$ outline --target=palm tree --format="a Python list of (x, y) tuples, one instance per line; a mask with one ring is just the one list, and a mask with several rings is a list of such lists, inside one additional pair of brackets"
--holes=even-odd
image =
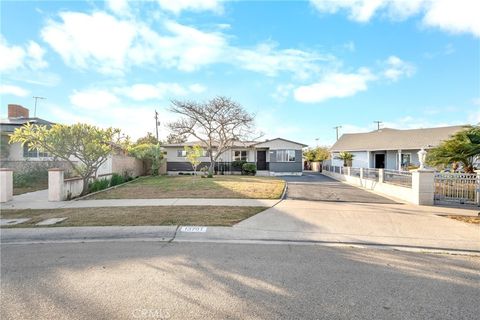
[(449, 165), (453, 165), (458, 162), (462, 164), (463, 168), (466, 173), (474, 173), (473, 163), (480, 155), (480, 126), (468, 126), (464, 129), (452, 135), (450, 139), (444, 141), (438, 146), (430, 150), (427, 155), (427, 163), (432, 166)]
[(340, 152), (337, 158), (338, 159), (343, 160), (344, 164), (344, 167), (350, 166), (352, 165), (352, 161), (354, 157), (354, 155), (348, 152)]

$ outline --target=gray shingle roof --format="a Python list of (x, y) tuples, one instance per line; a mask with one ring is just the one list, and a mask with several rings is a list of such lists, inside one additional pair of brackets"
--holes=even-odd
[(386, 128), (365, 133), (343, 134), (335, 144), (329, 149), (333, 152), (348, 151), (363, 151), (386, 150), (397, 150), (420, 149), (423, 147), (438, 145), (441, 141), (448, 139), (451, 135), (465, 127), (463, 126), (450, 126), (444, 127), (405, 130)]

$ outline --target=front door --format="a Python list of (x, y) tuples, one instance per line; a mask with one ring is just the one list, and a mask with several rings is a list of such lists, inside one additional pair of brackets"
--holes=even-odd
[(257, 150), (257, 170), (267, 170), (266, 157), (266, 151), (264, 150)]
[(385, 154), (375, 154), (375, 168), (385, 168)]

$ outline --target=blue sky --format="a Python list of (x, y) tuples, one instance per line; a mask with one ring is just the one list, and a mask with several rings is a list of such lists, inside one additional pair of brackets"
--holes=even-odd
[(6, 117), (6, 104), (17, 103), (33, 109), (33, 95), (48, 97), (39, 103), (37, 116), (60, 123), (87, 122), (101, 126), (116, 126), (135, 138), (154, 131), (153, 113), (156, 108), (161, 113), (161, 136), (169, 134), (164, 124), (176, 118), (166, 110), (171, 99), (202, 101), (217, 95), (230, 96), (256, 115), (257, 127), (270, 138), (279, 136), (313, 145), (331, 145), (335, 140), (334, 126), (341, 125), (340, 133), (371, 130), (375, 128), (374, 120), (382, 120), (385, 127), (410, 128), (475, 123), (480, 122), (480, 20), (476, 15), (480, 10), (479, 2), (466, 0), (413, 0), (275, 1), (159, 0), (155, 1), (1, 1), (0, 84), (1, 114)]

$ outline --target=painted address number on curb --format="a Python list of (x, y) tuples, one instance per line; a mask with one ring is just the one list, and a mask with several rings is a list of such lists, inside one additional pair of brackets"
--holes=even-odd
[(196, 226), (184, 226), (179, 229), (183, 232), (206, 232), (207, 228), (208, 227)]

